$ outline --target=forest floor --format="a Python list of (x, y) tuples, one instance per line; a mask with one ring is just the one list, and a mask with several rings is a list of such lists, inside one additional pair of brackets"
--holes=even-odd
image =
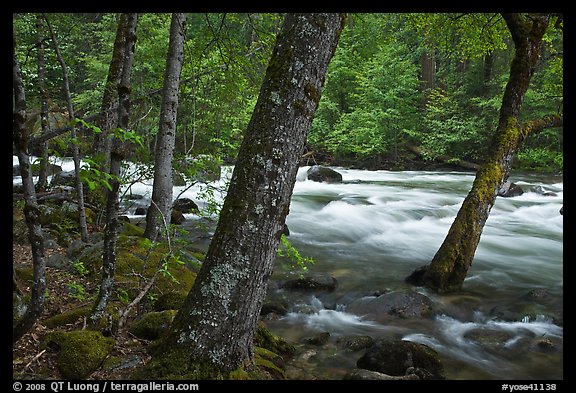
[[(67, 273), (60, 270), (46, 267), (46, 300), (43, 314), (32, 329), (21, 338), (13, 348), (13, 375), (18, 375), (24, 378), (47, 380), (62, 380), (57, 364), (57, 352), (43, 345), (44, 338), (51, 330), (43, 325), (43, 321), (50, 317), (76, 308), (93, 304), (93, 299), (84, 293), (96, 293), (96, 288), (92, 288), (95, 284), (91, 280)], [(110, 356), (139, 359), (145, 363), (150, 360), (150, 356), (146, 353), (147, 342), (132, 336), (126, 332), (115, 335), (116, 344)], [(30, 245), (13, 244), (13, 260), (15, 265), (19, 267), (32, 267), (32, 255)], [(99, 380), (120, 380), (129, 378), (127, 369), (100, 370), (90, 376), (90, 379)], [(69, 331), (83, 329), (87, 326), (85, 318), (79, 320), (75, 323), (59, 327), (58, 330)], [(45, 249), (45, 257), (58, 253), (66, 252), (64, 248)], [(30, 293), (30, 287), (20, 287), (21, 292), (26, 296)], [(78, 293), (77, 288), (84, 288)]]

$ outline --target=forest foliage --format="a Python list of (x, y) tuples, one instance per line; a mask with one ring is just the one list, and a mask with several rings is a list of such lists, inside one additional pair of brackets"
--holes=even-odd
[[(375, 163), (372, 167), (390, 167), (408, 153), (407, 144), (423, 147), (428, 160), (441, 155), (480, 163), (496, 125), (500, 103), (513, 51), (513, 44), (501, 16), (497, 14), (376, 14), (351, 14), (330, 67), (321, 101), (309, 134), (307, 150), (336, 164), (368, 159)], [(181, 79), (175, 162), (186, 156), (210, 155), (224, 162), (233, 163), (257, 98), (261, 83), (282, 18), (282, 13), (189, 14), (184, 63)], [(69, 69), (71, 93), (77, 118), (85, 118), (98, 113), (111, 57), (119, 14), (105, 13), (65, 13), (48, 15)], [(131, 161), (151, 163), (158, 126), (162, 83), (171, 14), (145, 13), (140, 16), (133, 73), (131, 128), (139, 137), (142, 146), (135, 146)], [(558, 29), (550, 29), (546, 38), (540, 65), (533, 79), (523, 107), (523, 116), (527, 119), (561, 111), (563, 102), (563, 38)], [(563, 164), (562, 128), (554, 128), (531, 136), (517, 155), (516, 169), (560, 172)], [(35, 57), (35, 14), (14, 14), (14, 23), (29, 111), (39, 111), (40, 105)], [(46, 80), (53, 128), (65, 125), (67, 117), (65, 99), (61, 87), (61, 74), (53, 49), (46, 46)], [(50, 142), (51, 154), (70, 155), (68, 135), (64, 134)], [(95, 153), (89, 150), (93, 129), (86, 128), (79, 135), (80, 150), (85, 157)], [(38, 120), (35, 132), (40, 130)]]

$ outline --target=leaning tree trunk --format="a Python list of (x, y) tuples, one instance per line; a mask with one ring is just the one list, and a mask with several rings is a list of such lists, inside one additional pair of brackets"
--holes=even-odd
[(472, 262), (486, 221), (502, 184), (509, 176), (513, 157), (528, 134), (535, 129), (529, 124), (523, 128), (519, 123), (520, 109), (541, 51), (542, 38), (547, 28), (549, 21), (549, 15), (536, 15), (504, 14), (503, 16), (511, 33), (515, 46), (515, 55), (511, 65), (509, 79), (505, 89), (499, 117), (499, 123), (486, 160), (477, 172), (472, 188), (463, 203), (444, 241), (429, 265), (415, 271), (405, 281), (417, 285), (422, 285), (439, 292), (459, 291), (462, 286)]
[[(88, 240), (88, 234), (86, 218), (86, 213), (84, 203), (84, 197), (83, 184), (80, 177), (80, 153), (76, 136), (75, 128), (73, 128), (71, 132), (73, 158), (75, 170), (75, 181), (78, 200), (79, 226), (81, 238), (82, 241), (87, 242)], [(67, 105), (69, 120), (74, 121), (75, 117), (70, 90), (67, 66), (62, 55), (55, 35), (47, 17), (44, 13), (43, 16), (49, 29), (56, 54), (57, 59), (61, 66), (63, 78), (63, 86)]]
[(14, 102), (13, 125), (13, 142), (19, 162), (25, 203), (24, 211), (26, 224), (28, 228), (28, 234), (32, 252), (33, 274), (33, 280), (31, 288), (31, 298), (25, 314), (19, 319), (13, 322), (13, 345), (34, 326), (35, 322), (42, 313), (44, 308), (46, 283), (45, 278), (45, 266), (42, 229), (39, 221), (40, 213), (37, 203), (28, 151), (28, 135), (25, 127), (26, 113), (26, 97), (20, 68), (16, 53), (16, 42), (13, 34), (13, 82)]
[(103, 94), (100, 112), (98, 116), (97, 123), (102, 132), (95, 134), (92, 149), (95, 153), (96, 160), (105, 171), (109, 168), (111, 151), (112, 139), (109, 131), (117, 126), (118, 118), (118, 104), (117, 87), (120, 82), (122, 72), (124, 47), (126, 38), (124, 34), (125, 29), (124, 24), (126, 19), (124, 13), (120, 17), (117, 28), (112, 57)]
[[(113, 291), (116, 260), (116, 244), (117, 238), (119, 202), (118, 198), (121, 163), (127, 156), (127, 148), (119, 138), (114, 138), (112, 143), (110, 163), (111, 187), (107, 192), (106, 207), (106, 225), (104, 233), (104, 245), (102, 275), (99, 293), (92, 312), (91, 319), (94, 324), (105, 316), (105, 310)], [(118, 127), (126, 131), (129, 125), (130, 105), (130, 81), (136, 41), (136, 30), (138, 18), (138, 13), (129, 13), (122, 16), (126, 18), (124, 25), (125, 51), (121, 54), (123, 59), (122, 74), (118, 88), (119, 105), (118, 110)]]
[(178, 95), (180, 78), (184, 57), (184, 45), (186, 26), (186, 15), (182, 13), (173, 13), (170, 30), (170, 40), (164, 79), (164, 90), (162, 99), (159, 128), (155, 153), (155, 166), (152, 197), (152, 202), (147, 212), (144, 236), (154, 241), (161, 227), (167, 228), (170, 221), (170, 212), (172, 204), (173, 194), (172, 161), (176, 135), (176, 126), (178, 107)]
[(174, 320), (156, 356), (158, 360), (149, 367), (150, 373), (158, 377), (165, 374), (172, 358), (172, 366), (182, 367), (177, 374), (199, 378), (226, 377), (229, 371), (250, 363), (253, 359), (255, 330), (287, 214), (300, 159), (310, 124), (318, 104), (327, 68), (346, 20), (344, 14), (287, 14), (277, 40), (250, 123), (247, 127), (218, 224), (204, 262), (193, 287)]

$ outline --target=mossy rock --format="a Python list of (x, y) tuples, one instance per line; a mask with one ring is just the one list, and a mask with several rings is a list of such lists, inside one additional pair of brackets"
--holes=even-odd
[(25, 282), (29, 282), (32, 283), (33, 281), (33, 267), (27, 267), (29, 266), (20, 268), (19, 267), (15, 268), (15, 271), (17, 279)]
[(128, 330), (130, 333), (139, 338), (149, 340), (153, 340), (157, 339), (168, 330), (169, 327), (177, 312), (177, 310), (166, 310), (159, 312), (152, 312), (145, 314), (139, 319), (132, 324)]
[(129, 236), (143, 237), (144, 233), (144, 228), (137, 226), (137, 225), (126, 222), (125, 221), (119, 232), (120, 235)]
[[(140, 278), (135, 276), (134, 272), (142, 273), (145, 277), (150, 278), (153, 276), (159, 264), (168, 253), (160, 249), (148, 252), (142, 247), (135, 246), (128, 249), (118, 249), (116, 266), (117, 282), (122, 282), (126, 291), (132, 296), (136, 295), (138, 291), (140, 282)], [(167, 262), (165, 267), (167, 272), (158, 274), (155, 284), (150, 294), (164, 294), (170, 292), (188, 292), (192, 287), (196, 278), (196, 274), (187, 267), (185, 260), (183, 264), (171, 257)]]
[(78, 330), (69, 332), (56, 331), (48, 333), (44, 342), (45, 346), (58, 350), (57, 365), (59, 372), (64, 379), (75, 380), (85, 379), (101, 367), (104, 361), (115, 345), (114, 339), (108, 337), (104, 337), (100, 332), (89, 330)]
[(283, 380), (288, 378), (284, 369), (285, 365), (281, 356), (264, 348), (259, 347), (255, 347), (254, 362), (256, 366), (256, 370), (252, 375), (253, 379), (266, 379)]
[(296, 351), (295, 347), (283, 339), (271, 333), (267, 328), (263, 321), (259, 321), (255, 334), (254, 342), (255, 346), (263, 348), (280, 355), (293, 355)]
[(178, 292), (170, 292), (160, 295), (154, 303), (154, 311), (175, 310), (179, 309), (182, 305), (188, 294), (188, 292), (184, 291)]
[(86, 317), (90, 314), (91, 308), (90, 306), (85, 306), (74, 309), (69, 310), (46, 319), (43, 323), (44, 326), (51, 329), (69, 324), (75, 323), (79, 318)]

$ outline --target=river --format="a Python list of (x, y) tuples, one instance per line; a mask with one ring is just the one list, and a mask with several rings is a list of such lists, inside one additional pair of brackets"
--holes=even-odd
[[(337, 279), (338, 287), (333, 292), (299, 293), (283, 293), (290, 303), (287, 315), (266, 322), (270, 330), (294, 343), (308, 355), (288, 365), (288, 375), (292, 378), (341, 379), (344, 373), (354, 367), (362, 352), (343, 351), (335, 344), (341, 336), (367, 335), (373, 338), (398, 338), (428, 345), (439, 353), (444, 364), (447, 379), (563, 380), (563, 216), (558, 212), (563, 204), (563, 181), (561, 176), (513, 173), (510, 180), (524, 188), (524, 194), (513, 198), (498, 197), (484, 228), (476, 254), (462, 291), (455, 294), (440, 295), (404, 284), (404, 278), (417, 268), (430, 262), (443, 240), (474, 180), (472, 172), (428, 171), (370, 171), (333, 168), (343, 175), (343, 183), (318, 183), (306, 179), (307, 166), (299, 169), (287, 221), (290, 241), (303, 256), (312, 257), (316, 263), (308, 267), (311, 273), (329, 275)], [(392, 318), (382, 321), (347, 312), (347, 306), (353, 301), (372, 294), (404, 290), (415, 290), (431, 298), (437, 311), (432, 318)], [(321, 347), (309, 347), (305, 339), (323, 332), (330, 333), (329, 343)], [(132, 185), (130, 192), (150, 197), (152, 180)], [(180, 196), (193, 199), (202, 207), (199, 189), (192, 187)], [(291, 275), (279, 261), (272, 280), (281, 280)], [(200, 220), (195, 214), (187, 214), (187, 226)], [(231, 168), (223, 167), (224, 176), (229, 176)], [(175, 187), (175, 198), (185, 187)], [(551, 195), (536, 193), (537, 186)], [(200, 238), (190, 240), (201, 243)]]

